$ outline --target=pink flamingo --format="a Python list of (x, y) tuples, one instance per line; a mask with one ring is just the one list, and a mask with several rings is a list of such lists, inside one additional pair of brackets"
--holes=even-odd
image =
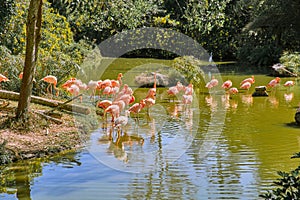
[(120, 116), (116, 118), (114, 122), (114, 126), (118, 128), (118, 134), (121, 127), (125, 127), (128, 123), (128, 119), (129, 111), (126, 111), (125, 114), (125, 116)]
[(284, 86), (288, 88), (288, 90), (291, 90), (289, 89), (295, 85), (295, 82), (290, 80), (291, 81), (286, 81), (284, 84)]
[(230, 80), (225, 81), (222, 85), (222, 88), (227, 89), (229, 89), (232, 85), (232, 81)]
[(116, 96), (116, 95), (119, 91), (119, 87), (115, 87), (117, 86), (113, 87), (112, 86), (111, 95)]
[(97, 86), (98, 88), (98, 81), (90, 80), (88, 84), (87, 85), (87, 89), (92, 91), (91, 94), (90, 99), (93, 97), (95, 100), (96, 90)]
[(52, 94), (52, 89), (51, 85), (53, 85), (53, 86), (56, 91), (56, 96), (60, 95), (59, 94), (59, 90), (56, 86), (57, 82), (57, 78), (55, 76), (51, 75), (48, 75), (43, 78), (41, 79), (44, 81), (50, 84), (48, 86), (47, 88), (47, 92)]
[(241, 81), (240, 85), (242, 85), (247, 82), (251, 83), (251, 84), (255, 83), (255, 79), (253, 75), (249, 78), (247, 78), (242, 81)]
[(218, 80), (214, 78), (214, 77), (213, 75), (211, 81), (208, 82), (205, 87), (208, 87), (206, 88), (210, 89), (218, 85)]
[(100, 89), (104, 89), (104, 88), (109, 86), (110, 88), (112, 85), (111, 80), (110, 79), (106, 79), (102, 81), (101, 82), (99, 85)]
[(104, 110), (110, 106), (112, 105), (112, 101), (108, 100), (103, 100), (99, 102), (98, 102), (97, 106), (100, 108), (104, 109)]
[(156, 94), (156, 73), (154, 73), (154, 84), (153, 88), (149, 89), (149, 90), (147, 94), (146, 98), (144, 98), (145, 106), (147, 109), (147, 113), (149, 116), (149, 108), (153, 106), (155, 104)]
[(118, 105), (119, 107), (119, 112), (121, 113), (125, 107), (126, 105), (126, 103), (122, 100), (117, 100), (119, 101), (115, 101), (111, 104), (114, 105)]
[[(78, 96), (80, 92), (80, 88), (75, 84), (71, 85), (67, 90), (69, 92), (74, 96)], [(80, 96), (80, 102), (82, 102), (82, 96)]]
[(63, 84), (62, 83), (62, 88), (65, 89), (69, 88), (71, 85), (75, 84), (76, 78), (71, 78), (68, 80)]
[(271, 80), (267, 85), (268, 88), (273, 88), (279, 84), (281, 79), (279, 77), (275, 77), (277, 78)]
[(167, 92), (170, 98), (171, 97), (173, 98), (173, 102), (176, 96), (179, 92), (178, 88), (176, 87), (178, 86), (174, 86), (170, 87), (167, 91)]
[(112, 94), (112, 90), (113, 91), (111, 86), (108, 86), (104, 88), (102, 92), (103, 95), (106, 95), (106, 98), (108, 98), (108, 96)]
[(103, 117), (104, 116), (106, 116), (106, 113), (110, 113), (112, 118), (111, 121), (114, 122), (114, 119), (118, 117), (119, 117), (120, 112), (119, 107), (118, 105), (113, 104), (111, 105), (105, 109)]
[(242, 89), (250, 90), (248, 89), (250, 88), (252, 84), (249, 82), (245, 82), (239, 87)]
[(18, 77), (20, 78), (18, 79), (23, 79), (23, 72), (21, 72)]
[(116, 95), (115, 100), (119, 99), (121, 96), (126, 95), (132, 95), (133, 94), (133, 90), (126, 84), (124, 84), (123, 89)]
[(150, 97), (147, 97), (144, 99), (145, 103), (145, 107), (147, 108), (147, 112), (149, 115), (149, 108), (153, 106), (154, 104), (155, 106), (155, 99), (154, 99)]
[(294, 86), (295, 82), (290, 80), (291, 81), (286, 81), (284, 84), (285, 87), (290, 87)]
[[(0, 75), (0, 83), (3, 82), (11, 81), (7, 78), (7, 77), (1, 74)], [(1, 90), (1, 86), (0, 88)]]
[(144, 108), (146, 104), (144, 99), (143, 99), (138, 103), (136, 103), (131, 106), (128, 110), (130, 113), (133, 113), (137, 115), (137, 119), (139, 119), (139, 113), (142, 109), (143, 108)]
[(113, 101), (119, 101), (120, 100), (124, 101), (126, 106), (128, 106), (131, 102), (132, 104), (133, 95), (127, 94), (123, 94), (123, 95)]
[(193, 100), (193, 96), (191, 95), (183, 95), (182, 103), (186, 106), (191, 104)]
[(229, 94), (237, 94), (238, 93), (238, 89), (235, 87), (233, 87), (228, 90)]
[(186, 95), (193, 95), (193, 85), (191, 82), (186, 88), (185, 86), (184, 93)]
[(122, 73), (119, 73), (117, 79), (118, 80), (111, 80), (111, 83), (112, 87), (120, 87), (122, 84), (122, 77), (123, 77)]
[(149, 89), (147, 95), (147, 97), (145, 98), (150, 97), (155, 99), (156, 93), (156, 71), (154, 74), (154, 83), (153, 88)]

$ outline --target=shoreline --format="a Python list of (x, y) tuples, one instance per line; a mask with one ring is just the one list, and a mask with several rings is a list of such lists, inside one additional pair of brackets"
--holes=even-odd
[(62, 124), (56, 124), (52, 121), (46, 119), (35, 113), (34, 111), (49, 110), (49, 107), (38, 105), (31, 102), (30, 109), (31, 109), (28, 128), (20, 128), (22, 126), (13, 120), (17, 103), (14, 101), (9, 101), (10, 105), (4, 109), (0, 109), (0, 166), (21, 160), (25, 160), (35, 158), (40, 158), (55, 155), (64, 151), (72, 150), (76, 150), (83, 148), (90, 135), (90, 132), (98, 127), (96, 114), (89, 114), (88, 118), (87, 115), (73, 114), (72, 112), (56, 111), (61, 117)]

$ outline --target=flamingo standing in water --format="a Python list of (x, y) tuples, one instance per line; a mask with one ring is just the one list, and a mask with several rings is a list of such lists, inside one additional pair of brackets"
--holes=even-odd
[(99, 102), (98, 102), (97, 106), (100, 108), (104, 109), (104, 110), (111, 105), (112, 105), (112, 101), (108, 100), (103, 100)]
[(103, 117), (104, 116), (106, 116), (106, 113), (110, 113), (112, 118), (111, 121), (114, 122), (114, 119), (119, 117), (120, 114), (120, 110), (118, 105), (113, 104), (111, 105), (105, 109)]
[(176, 96), (179, 92), (178, 88), (175, 86), (173, 86), (171, 87), (167, 90), (167, 92), (169, 96), (169, 97), (173, 97), (173, 103)]
[(225, 89), (229, 89), (232, 85), (232, 81), (230, 80), (228, 80), (224, 82), (221, 87)]
[(208, 82), (205, 87), (208, 87), (206, 88), (210, 89), (218, 85), (218, 80), (216, 79), (215, 78), (213, 75), (211, 81)]
[(187, 95), (193, 95), (194, 90), (193, 89), (193, 84), (191, 83), (186, 87), (184, 89), (184, 94)]
[(279, 84), (281, 79), (279, 77), (275, 77), (277, 78), (271, 80), (267, 85), (268, 88), (273, 88)]
[(193, 99), (193, 96), (192, 95), (188, 95), (184, 94), (183, 96), (182, 103), (183, 103), (185, 108), (192, 103)]
[(240, 86), (247, 82), (251, 83), (251, 85), (255, 83), (255, 79), (253, 75), (249, 78), (247, 78), (242, 81), (241, 80)]
[(137, 121), (139, 118), (139, 113), (142, 109), (143, 108), (144, 108), (146, 104), (144, 99), (143, 99), (138, 103), (136, 103), (131, 106), (128, 110), (130, 113), (133, 113), (137, 115)]
[(50, 86), (54, 85), (53, 86), (56, 91), (56, 96), (60, 95), (59, 94), (59, 89), (56, 87), (57, 83), (57, 78), (54, 76), (52, 75), (48, 75), (43, 78), (41, 79), (44, 81), (48, 83), (49, 83), (49, 84), (46, 90), (47, 90), (48, 93), (52, 94), (52, 87)]
[(239, 87), (242, 89), (250, 90), (248, 89), (250, 88), (252, 84), (249, 82), (245, 82)]
[(125, 116), (120, 116), (116, 118), (114, 122), (114, 126), (118, 128), (118, 134), (120, 133), (120, 129), (124, 127), (128, 124), (128, 119), (129, 111), (126, 111), (125, 114)]
[(238, 93), (238, 89), (235, 87), (233, 87), (228, 90), (229, 94), (237, 94)]
[(289, 91), (291, 87), (295, 85), (295, 82), (290, 80), (291, 81), (286, 81), (284, 84), (284, 86), (288, 88)]
[(154, 73), (154, 84), (153, 88), (149, 89), (148, 93), (146, 97), (145, 99), (144, 97), (145, 106), (143, 106), (147, 109), (147, 113), (149, 116), (149, 108), (153, 106), (155, 104), (156, 96), (156, 73)]

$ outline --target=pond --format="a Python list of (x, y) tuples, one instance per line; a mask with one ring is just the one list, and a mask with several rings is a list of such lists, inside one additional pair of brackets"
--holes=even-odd
[[(269, 97), (251, 97), (254, 87), (248, 91), (242, 90), (235, 96), (229, 97), (223, 93), (211, 93), (203, 92), (194, 97), (194, 104), (190, 107), (184, 107), (181, 102), (166, 98), (166, 88), (158, 88), (156, 105), (151, 108), (147, 117), (146, 112), (142, 112), (138, 122), (132, 115), (126, 130), (122, 130), (121, 137), (117, 138), (117, 130), (111, 128), (109, 120), (103, 120), (99, 122), (99, 129), (95, 130), (85, 148), (77, 152), (69, 152), (45, 159), (37, 159), (15, 163), (1, 167), (2, 174), (0, 190), (0, 199), (39, 199), (65, 199), (170, 199), (174, 198), (183, 199), (258, 199), (258, 195), (270, 189), (270, 185), (277, 177), (276, 171), (290, 171), (298, 166), (299, 160), (289, 158), (295, 153), (299, 151), (300, 143), (300, 129), (293, 126), (295, 112), (300, 100), (300, 87), (299, 82), (289, 90), (281, 85), (274, 90), (268, 91)], [(231, 79), (236, 88), (241, 81), (250, 75), (222, 74), (223, 81)], [(263, 75), (255, 75), (255, 86), (265, 85), (273, 78)], [(140, 88), (134, 91), (137, 100), (147, 93), (148, 88)], [(119, 144), (113, 143), (107, 138), (110, 133), (114, 140), (119, 139)], [(293, 78), (282, 78), (282, 83)]]

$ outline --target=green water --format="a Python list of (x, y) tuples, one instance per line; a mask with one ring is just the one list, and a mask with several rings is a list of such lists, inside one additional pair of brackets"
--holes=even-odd
[[(248, 91), (241, 91), (238, 95), (228, 98), (222, 92), (209, 93), (202, 88), (202, 92), (194, 97), (194, 103), (190, 108), (186, 108), (178, 101), (170, 102), (166, 95), (166, 88), (158, 88), (157, 100), (156, 105), (150, 111), (150, 118), (143, 110), (138, 124), (132, 116), (127, 127), (127, 134), (133, 136), (130, 144), (125, 142), (123, 146), (114, 145), (106, 139), (110, 130), (115, 134), (117, 130), (112, 130), (109, 123), (99, 120), (99, 128), (91, 134), (91, 139), (85, 148), (78, 152), (62, 154), (52, 158), (27, 161), (17, 163), (1, 167), (1, 174), (0, 199), (120, 199), (170, 199), (174, 198), (185, 199), (259, 199), (258, 195), (270, 188), (271, 182), (277, 178), (276, 170), (289, 171), (298, 166), (299, 160), (289, 158), (300, 149), (300, 128), (296, 128), (293, 124), (295, 111), (300, 101), (300, 87), (299, 82), (292, 88), (288, 90), (281, 85), (287, 80), (294, 80), (290, 78), (283, 78), (280, 85), (276, 90), (268, 91), (270, 97), (251, 97), (254, 86)], [(119, 72), (124, 72), (124, 82), (133, 84), (134, 74), (152, 69), (139, 68), (135, 70), (129, 67), (127, 73), (121, 66), (140, 66), (146, 63), (140, 60), (120, 59), (111, 64), (114, 69), (106, 70), (104, 77), (112, 78)], [(230, 75), (222, 74), (222, 80), (231, 79), (234, 86), (238, 86), (241, 80), (251, 75)], [(255, 86), (265, 85), (273, 78), (263, 75), (255, 75)], [(137, 99), (143, 98), (147, 92), (148, 88), (135, 88), (135, 95)], [(144, 138), (144, 143), (140, 145), (138, 138)], [(149, 59), (150, 64), (154, 61)]]

